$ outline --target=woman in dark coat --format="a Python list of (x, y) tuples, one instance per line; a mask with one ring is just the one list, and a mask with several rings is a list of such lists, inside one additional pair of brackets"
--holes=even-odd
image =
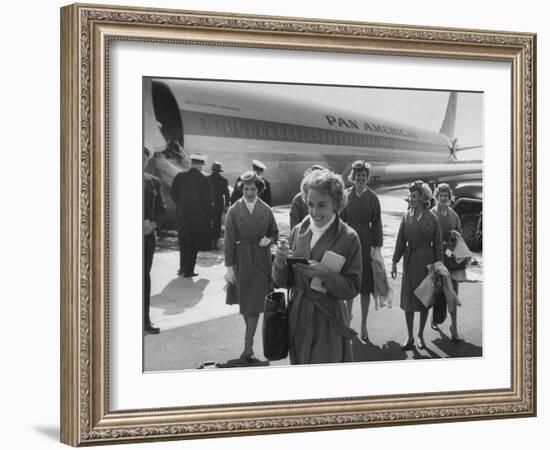
[(240, 312), (243, 316), (246, 328), (245, 335), (244, 350), (240, 358), (249, 362), (254, 361), (253, 352), (253, 341), (259, 319), (259, 315), (264, 309), (264, 299), (270, 290), (271, 258), (269, 247), (277, 241), (278, 231), (274, 216), (269, 206), (258, 197), (264, 187), (263, 182), (253, 171), (243, 173), (238, 187), (244, 195), (231, 206), (226, 216), (225, 225), (225, 264), (227, 268), (226, 280), (235, 285), (236, 300), (240, 307)]
[[(460, 219), (457, 213), (449, 206), (452, 196), (452, 191), (449, 185), (445, 183), (440, 183), (435, 190), (435, 198), (438, 204), (432, 208), (432, 212), (438, 217), (441, 229), (442, 237), (444, 245), (456, 240), (455, 234), (462, 235), (462, 228)], [(453, 288), (458, 295), (458, 281), (462, 281), (466, 280), (466, 269), (459, 269), (457, 270), (450, 270)], [(453, 342), (458, 344), (457, 308), (455, 307), (450, 311), (451, 319), (451, 325), (450, 330)], [(437, 325), (434, 323), (432, 317), (432, 329), (438, 329)]]
[[(361, 160), (353, 162), (349, 179), (354, 185), (347, 190), (347, 204), (342, 213), (341, 218), (356, 231), (361, 242), (362, 260), (362, 277), (360, 294), (361, 304), (361, 338), (364, 342), (368, 342), (367, 320), (370, 303), (370, 297), (374, 290), (374, 284), (371, 257), (371, 248), (382, 247), (383, 243), (383, 234), (380, 204), (378, 197), (367, 185), (371, 169), (371, 165)], [(353, 299), (349, 299), (348, 304), (351, 319)]]
[(397, 275), (397, 264), (404, 256), (401, 290), (401, 308), (405, 311), (405, 315), (408, 334), (408, 338), (402, 350), (411, 350), (414, 346), (413, 328), (415, 312), (420, 312), (420, 321), (418, 335), (420, 349), (426, 348), (423, 334), (428, 314), (428, 310), (414, 293), (416, 289), (428, 274), (427, 265), (432, 264), (437, 261), (443, 261), (443, 248), (440, 225), (437, 216), (429, 210), (429, 206), (432, 195), (431, 190), (427, 184), (421, 181), (417, 181), (409, 185), (409, 209), (403, 217), (399, 230), (395, 247), (391, 276), (395, 279)]
[[(352, 361), (351, 337), (355, 334), (348, 326), (349, 322), (348, 311), (344, 300), (355, 297), (359, 293), (361, 273), (361, 256), (359, 239), (355, 231), (339, 219), (338, 214), (345, 202), (344, 187), (341, 177), (328, 170), (310, 172), (302, 182), (302, 191), (307, 202), (309, 215), (292, 230), (289, 244), (279, 243), (273, 269), (273, 280), (277, 286), (290, 288), (289, 337), (289, 355), (291, 364), (333, 363)], [(293, 264), (292, 269), (294, 283), (289, 287), (287, 259), (290, 255), (307, 259), (310, 264)], [(329, 263), (330, 258), (335, 264)], [(311, 283), (316, 278), (317, 283)]]

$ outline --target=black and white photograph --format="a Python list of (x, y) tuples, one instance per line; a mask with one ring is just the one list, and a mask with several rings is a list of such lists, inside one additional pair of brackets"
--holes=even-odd
[(166, 371), (429, 359), (483, 357), (483, 254), (482, 250), (483, 92), (257, 82), (144, 77), (143, 82), (143, 330), (143, 371)]

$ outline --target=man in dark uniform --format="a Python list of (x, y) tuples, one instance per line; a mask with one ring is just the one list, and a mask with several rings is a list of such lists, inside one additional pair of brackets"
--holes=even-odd
[(194, 272), (198, 251), (211, 250), (211, 235), (212, 201), (211, 188), (207, 177), (201, 173), (206, 159), (203, 155), (195, 154), (191, 156), (191, 167), (188, 171), (178, 173), (174, 179), (171, 187), (170, 194), (178, 209), (178, 225), (182, 232), (177, 235), (184, 240), (183, 246), (184, 250), (182, 273), (187, 278), (199, 275)]
[(230, 199), (228, 187), (228, 180), (221, 175), (222, 167), (219, 162), (215, 161), (211, 167), (211, 174), (208, 178), (211, 185), (213, 202), (212, 213), (212, 236), (214, 249), (217, 249), (217, 242), (221, 235), (221, 220), (225, 206), (226, 209), (229, 205), (229, 199)]
[[(270, 184), (263, 176), (263, 174), (266, 169), (266, 165), (258, 160), (252, 160), (252, 169), (264, 183), (265, 187), (263, 191), (259, 196), (268, 206), (272, 206), (272, 200), (271, 193)], [(242, 195), (238, 188), (238, 184), (241, 180), (239, 176), (236, 182), (230, 200), (233, 205)]]
[[(162, 193), (160, 180), (156, 177), (144, 171), (143, 176), (143, 212), (144, 252), (144, 309), (143, 318), (145, 331), (151, 334), (157, 334), (160, 332), (159, 328), (153, 326), (150, 319), (150, 299), (151, 283), (150, 274), (152, 266), (154, 253), (156, 248), (156, 230), (159, 226), (166, 212), (166, 205)], [(144, 145), (143, 154), (143, 170), (152, 154), (152, 150)]]

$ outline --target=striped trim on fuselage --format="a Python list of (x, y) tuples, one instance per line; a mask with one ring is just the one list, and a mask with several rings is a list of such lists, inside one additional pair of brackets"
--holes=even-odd
[(183, 122), (184, 134), (214, 137), (302, 143), (310, 144), (393, 149), (414, 150), (432, 152), (437, 152), (449, 148), (442, 143), (429, 142), (415, 138), (399, 138), (391, 135), (399, 135), (399, 130), (391, 127), (380, 127), (382, 133), (372, 133), (350, 132), (254, 119), (184, 110), (180, 110)]

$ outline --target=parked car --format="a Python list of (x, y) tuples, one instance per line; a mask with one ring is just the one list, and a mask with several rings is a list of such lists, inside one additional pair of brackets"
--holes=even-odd
[(463, 183), (456, 186), (453, 191), (454, 198), (451, 205), (460, 217), (463, 230), (463, 237), (470, 250), (475, 251), (481, 251), (482, 246), (481, 233), (478, 233), (478, 225), (482, 211), (483, 200), (481, 183)]

